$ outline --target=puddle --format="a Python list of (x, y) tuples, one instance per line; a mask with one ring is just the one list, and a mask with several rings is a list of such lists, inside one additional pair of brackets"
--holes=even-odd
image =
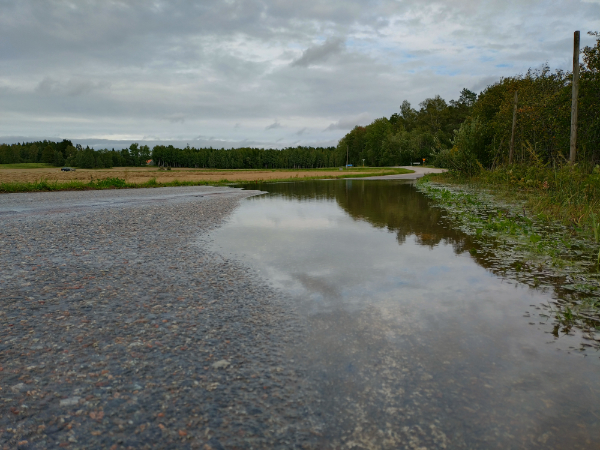
[(469, 251), (475, 246), (469, 235), (452, 228), (441, 209), (430, 207), (430, 201), (410, 183), (398, 181), (341, 180), (251, 185), (270, 194), (246, 199), (223, 227), (212, 236), (217, 251), (243, 261), (288, 295), (308, 323), (309, 335), (296, 351), (319, 395), (311, 409), (321, 423), (323, 446), (357, 448), (587, 448), (600, 442), (600, 357), (593, 348), (581, 346), (581, 337), (576, 330), (556, 338), (553, 323), (543, 316), (544, 308), (555, 294), (554, 287), (534, 288), (493, 272), (494, 262)]

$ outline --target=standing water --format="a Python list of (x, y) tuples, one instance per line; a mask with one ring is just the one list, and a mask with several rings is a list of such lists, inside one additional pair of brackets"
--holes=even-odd
[(251, 185), (269, 194), (247, 199), (215, 237), (215, 248), (259, 270), (268, 281), (284, 292), (307, 322), (307, 338), (295, 348), (297, 361), (304, 365), (311, 386), (319, 393), (311, 407), (315, 420), (322, 424), (319, 435), (324, 448), (600, 448), (600, 360), (594, 351), (580, 351), (580, 337), (571, 333), (557, 336), (551, 321), (540, 312), (554, 294), (553, 288), (533, 289), (493, 273), (493, 263), (468, 252), (474, 245), (468, 236), (451, 227), (442, 210), (435, 207), (408, 182), (345, 180)]

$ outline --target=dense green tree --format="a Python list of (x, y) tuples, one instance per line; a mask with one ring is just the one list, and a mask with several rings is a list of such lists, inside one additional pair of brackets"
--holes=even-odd
[(39, 151), (38, 146), (34, 143), (29, 147), (27, 160), (31, 163), (37, 163), (39, 160)]
[(54, 159), (54, 153), (55, 151), (52, 145), (48, 144), (49, 145), (46, 145), (42, 152), (41, 157), (41, 162), (44, 163), (53, 163)]
[(402, 119), (404, 127), (408, 130), (410, 130), (414, 128), (418, 113), (412, 108), (411, 103), (404, 99), (400, 107), (400, 115)]
[(54, 156), (53, 165), (58, 167), (64, 165), (65, 159), (61, 151), (56, 150)]

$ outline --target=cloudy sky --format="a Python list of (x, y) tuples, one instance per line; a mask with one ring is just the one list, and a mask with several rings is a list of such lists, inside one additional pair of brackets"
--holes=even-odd
[(399, 105), (406, 98), (415, 106), (425, 98), (439, 94), (447, 100), (457, 98), (463, 86), (478, 92), (503, 76), (514, 75), (547, 63), (553, 68), (571, 68), (573, 30), (582, 30), (582, 45), (592, 45), (593, 39), (585, 32), (600, 29), (600, 0), (199, 0), (152, 1), (148, 0), (0, 0), (0, 134), (6, 142), (8, 136), (122, 140), (177, 140), (195, 145), (238, 146), (334, 145), (350, 128), (399, 111)]

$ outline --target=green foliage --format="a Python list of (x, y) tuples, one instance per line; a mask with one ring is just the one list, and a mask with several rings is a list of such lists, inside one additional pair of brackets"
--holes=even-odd
[(55, 151), (53, 146), (49, 144), (43, 149), (41, 157), (41, 162), (46, 163), (52, 163), (54, 160), (54, 153)]
[(454, 145), (452, 149), (445, 149), (434, 155), (434, 164), (443, 166), (459, 174), (471, 177), (479, 173), (483, 165), (478, 161), (485, 155), (481, 155), (483, 136), (481, 124), (477, 119), (472, 119), (464, 122), (455, 134)]
[(105, 178), (107, 179), (98, 180), (93, 182), (96, 189), (124, 188), (128, 186), (125, 180), (117, 178)]
[(6, 144), (0, 144), (0, 164), (38, 163), (54, 164), (56, 157), (55, 152), (60, 152), (64, 158), (66, 154), (65, 151), (68, 146), (72, 146), (71, 141), (67, 140), (60, 142), (52, 142), (46, 140), (28, 143), (19, 143), (10, 145)]
[(53, 161), (53, 165), (58, 167), (64, 165), (65, 159), (61, 151), (55, 150), (54, 155)]
[[(486, 88), (478, 95), (467, 89), (462, 90), (459, 99), (448, 102), (436, 95), (421, 102), (418, 112), (405, 100), (400, 107), (400, 114), (393, 114), (389, 119), (381, 118), (364, 127), (357, 127), (341, 139), (336, 152), (340, 157), (349, 148), (350, 164), (359, 165), (363, 158), (372, 166), (401, 164), (406, 165), (424, 158), (438, 167), (445, 167), (465, 176), (477, 175), (483, 168), (490, 169), (508, 164), (513, 119), (514, 95), (518, 93), (518, 103), (513, 162), (524, 165), (545, 164), (558, 168), (564, 164), (569, 153), (571, 109), (572, 73), (559, 70), (552, 72), (547, 65), (538, 70), (529, 70), (526, 74), (502, 79)], [(595, 32), (596, 45), (583, 48), (580, 76), (577, 158), (578, 164), (589, 172), (600, 162), (600, 60), (600, 33)]]
[(87, 148), (87, 149), (77, 152), (75, 156), (75, 163), (74, 165), (80, 168), (91, 169), (97, 167), (96, 161), (95, 154), (94, 150)]
[(40, 153), (38, 148), (36, 144), (32, 144), (29, 148), (27, 154), (27, 161), (31, 163), (37, 163), (40, 159)]
[[(364, 159), (365, 165), (373, 166), (410, 165), (414, 162), (421, 162), (425, 159), (429, 162), (436, 160), (439, 154), (452, 147), (456, 131), (467, 118), (472, 110), (477, 94), (463, 88), (459, 100), (452, 100), (448, 103), (438, 95), (421, 101), (419, 111), (415, 110), (408, 101), (404, 100), (400, 107), (400, 114), (395, 113), (389, 118), (380, 118), (365, 127), (356, 127), (341, 139), (336, 149), (336, 159), (345, 161), (347, 149), (349, 156), (349, 164), (362, 165)], [(443, 157), (438, 161), (446, 161)]]
[[(517, 125), (515, 131), (515, 141), (513, 162), (526, 165), (535, 164), (547, 164), (553, 167), (559, 167), (564, 164), (569, 153), (570, 138), (572, 73), (558, 70), (552, 73), (548, 66), (536, 71), (529, 70), (526, 74), (503, 79), (484, 90), (479, 96), (473, 107), (472, 116), (477, 117), (481, 125), (482, 140), (478, 153), (478, 160), (486, 169), (508, 164), (514, 103), (514, 93), (518, 92)], [(600, 160), (600, 75), (598, 65), (600, 50), (600, 39), (594, 47), (586, 47), (583, 51), (583, 64), (581, 68), (578, 125), (577, 162), (589, 172)], [(459, 146), (458, 151), (464, 150)]]
[(160, 167), (180, 167), (230, 169), (290, 169), (336, 167), (345, 165), (346, 159), (346, 148), (343, 149), (343, 157), (337, 154), (335, 148), (322, 148), (306, 147), (286, 148), (281, 150), (252, 148), (224, 149), (202, 148), (197, 149), (188, 147), (180, 149), (170, 146), (155, 146), (152, 151), (151, 158), (154, 164)]
[(44, 163), (14, 163), (12, 164), (0, 164), (0, 169), (29, 169), (46, 168), (50, 168), (53, 166), (52, 165)]

